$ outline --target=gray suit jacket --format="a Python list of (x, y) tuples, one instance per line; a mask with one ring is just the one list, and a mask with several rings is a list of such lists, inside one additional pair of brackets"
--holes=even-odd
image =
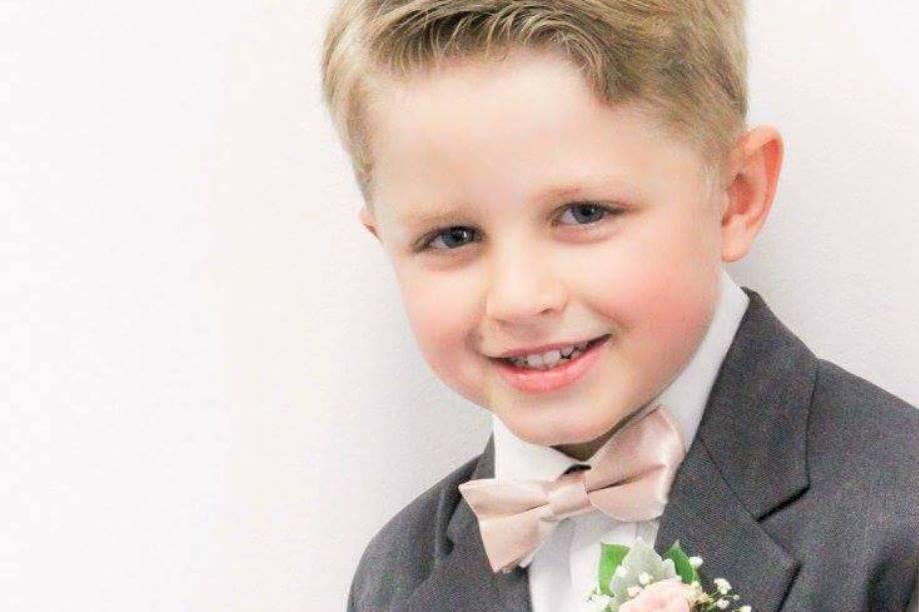
[[(661, 552), (679, 537), (684, 549), (703, 557), (702, 579), (710, 590), (713, 577), (725, 577), (755, 612), (843, 611), (904, 611), (919, 570), (919, 410), (870, 383), (816, 356), (772, 313), (758, 293), (743, 286), (751, 301), (716, 379), (696, 435), (676, 475), (654, 545)], [(353, 579), (347, 608), (353, 612), (530, 611), (527, 569), (518, 568), (507, 574), (490, 572), (475, 517), (456, 487), (467, 480), (494, 476), (494, 450), (491, 436), (482, 453), (444, 478), (393, 517), (368, 544)]]

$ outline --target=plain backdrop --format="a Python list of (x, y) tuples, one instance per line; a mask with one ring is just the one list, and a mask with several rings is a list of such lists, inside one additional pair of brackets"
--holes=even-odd
[[(319, 96), (319, 46), (330, 0), (230, 0), (191, 2), (0, 0), (0, 609), (6, 611), (326, 611), (343, 609), (352, 573), (367, 541), (394, 513), (453, 468), (481, 451), (489, 431), (489, 414), (452, 393), (429, 372), (410, 334), (387, 259), (356, 219), (361, 199)], [(751, 254), (728, 270), (738, 283), (753, 287), (814, 352), (919, 405), (919, 245), (919, 73), (919, 4), (905, 0), (751, 0), (751, 123), (773, 123), (786, 136), (787, 159), (775, 206)]]

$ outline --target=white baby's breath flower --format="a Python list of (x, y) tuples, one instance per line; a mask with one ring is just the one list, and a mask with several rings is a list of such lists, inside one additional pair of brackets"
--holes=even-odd
[(752, 609), (750, 605), (744, 605), (739, 608), (739, 612), (752, 612)]
[(622, 565), (620, 565), (615, 569), (614, 576), (621, 578), (625, 578), (628, 573), (628, 572), (627, 568)]
[(717, 600), (715, 604), (717, 608), (722, 610), (726, 609), (729, 605), (729, 600), (723, 598), (718, 600)]
[(608, 607), (612, 601), (612, 598), (606, 595), (601, 594), (597, 594), (590, 597), (590, 602), (593, 604), (595, 612), (604, 612)]
[(698, 556), (689, 556), (689, 562), (692, 567), (696, 569), (702, 565), (703, 561), (702, 557)]
[(644, 586), (648, 585), (652, 581), (652, 577), (649, 573), (645, 572), (641, 572), (638, 577), (639, 583)]
[(713, 582), (716, 586), (719, 593), (723, 594), (727, 594), (732, 588), (730, 584), (726, 579), (722, 578), (715, 578)]
[(704, 596), (704, 592), (701, 585), (698, 581), (694, 581), (690, 584), (690, 588), (692, 592), (692, 603), (700, 603)]
[(643, 590), (641, 586), (635, 585), (628, 587), (627, 592), (629, 596), (630, 597), (634, 598), (635, 597)]

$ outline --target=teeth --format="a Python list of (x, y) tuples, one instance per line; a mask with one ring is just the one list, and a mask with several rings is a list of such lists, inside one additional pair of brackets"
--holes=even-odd
[(551, 367), (556, 365), (560, 361), (561, 357), (561, 352), (557, 350), (549, 351), (543, 355), (543, 361), (545, 366)]
[(541, 370), (546, 370), (555, 367), (562, 361), (566, 361), (575, 359), (581, 355), (587, 348), (591, 341), (587, 341), (559, 349), (551, 350), (541, 354), (533, 354), (506, 358), (506, 360), (517, 367)]
[(542, 354), (533, 354), (525, 356), (515, 357), (508, 358), (513, 365), (526, 368), (545, 370), (556, 366), (560, 361), (575, 359), (586, 350), (587, 342), (559, 349), (548, 351)]

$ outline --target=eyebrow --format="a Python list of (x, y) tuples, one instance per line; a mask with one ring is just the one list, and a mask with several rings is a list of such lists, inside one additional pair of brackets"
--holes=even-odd
[(450, 207), (446, 207), (442, 209), (437, 209), (421, 214), (414, 214), (398, 217), (399, 222), (404, 225), (411, 228), (416, 228), (424, 226), (444, 226), (459, 223), (461, 220), (462, 214), (455, 209)]
[(536, 194), (535, 199), (540, 201), (576, 195), (585, 191), (585, 188), (579, 184), (570, 184), (550, 187)]
[[(407, 226), (413, 227), (428, 226), (445, 226), (462, 222), (463, 213), (459, 212), (460, 205), (449, 205), (436, 208), (424, 213), (399, 217), (399, 221)], [(550, 187), (539, 192), (533, 197), (535, 201), (542, 202), (565, 197), (572, 197), (586, 192), (585, 186), (577, 184), (566, 184)]]

